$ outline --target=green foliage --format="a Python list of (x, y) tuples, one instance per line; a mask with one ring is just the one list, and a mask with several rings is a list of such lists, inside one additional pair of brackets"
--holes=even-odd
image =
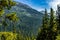
[(57, 39), (55, 40), (60, 40), (60, 35), (59, 33), (57, 37), (56, 35)]
[(51, 7), (50, 16), (50, 27), (51, 29), (54, 25), (54, 12), (52, 8)]
[(2, 39), (7, 40), (11, 40), (16, 39), (17, 35), (18, 34), (14, 34), (11, 32), (0, 32), (0, 40), (4, 40)]
[[(10, 9), (12, 6), (14, 6), (16, 3), (11, 0), (0, 0), (0, 18), (4, 19), (2, 20), (2, 26), (4, 26), (4, 29), (6, 31), (6, 26), (8, 26), (7, 22), (6, 21), (7, 18), (5, 18), (5, 16), (3, 15), (4, 14), (4, 10), (5, 8)], [(15, 14), (9, 15), (12, 16), (11, 18), (14, 21), (18, 20), (16, 19), (16, 15)], [(12, 17), (14, 17), (12, 18)], [(8, 15), (8, 14), (7, 14)], [(14, 18), (14, 19), (13, 19)]]
[(15, 21), (13, 22), (18, 21), (18, 18), (15, 12), (12, 13), (6, 15), (6, 19), (7, 18), (11, 21)]
[(4, 10), (0, 10), (0, 17), (4, 14)]
[[(43, 22), (41, 31), (39, 32), (36, 40), (56, 40), (57, 32), (57, 22), (54, 17), (54, 12), (52, 8), (51, 7), (50, 15), (50, 19), (48, 21), (48, 17), (47, 14), (48, 16), (46, 9), (45, 10), (45, 16), (43, 18)], [(51, 22), (48, 22), (49, 21)]]
[(46, 8), (45, 10), (45, 14), (43, 18), (43, 23), (42, 27), (44, 28), (48, 28), (48, 18), (49, 20)]
[[(56, 39), (58, 29), (57, 31), (57, 22), (54, 17), (54, 12), (52, 8), (51, 7), (50, 19), (50, 27), (49, 27), (51, 31), (52, 29), (53, 35), (54, 33), (53, 38), (55, 39)], [(55, 38), (54, 38), (54, 37), (55, 37)]]
[(15, 5), (16, 3), (11, 0), (0, 0), (0, 9), (2, 10), (4, 8), (8, 8), (9, 10), (10, 7)]

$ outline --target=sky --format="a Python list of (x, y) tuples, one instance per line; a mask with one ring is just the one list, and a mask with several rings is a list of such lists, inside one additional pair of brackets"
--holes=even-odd
[(14, 0), (25, 4), (26, 4), (35, 9), (39, 11), (41, 11), (45, 9), (46, 8), (49, 12), (51, 7), (54, 9), (55, 12), (57, 9), (57, 5), (60, 4), (60, 0)]

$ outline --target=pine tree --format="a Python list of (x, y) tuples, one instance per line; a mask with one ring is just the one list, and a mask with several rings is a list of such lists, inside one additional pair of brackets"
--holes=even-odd
[(49, 19), (50, 17), (50, 22), (48, 22), (48, 17), (46, 13), (47, 13), (45, 10), (45, 15), (43, 19), (43, 23), (41, 31), (39, 32), (36, 40), (56, 40), (57, 32), (57, 22), (54, 16), (54, 12), (52, 8), (51, 7), (50, 15)]
[(57, 35), (57, 27), (56, 22), (54, 18), (54, 12), (52, 8), (51, 7), (50, 18), (50, 22), (49, 29), (51, 33), (50, 34), (51, 38), (49, 39), (55, 40)]
[(43, 18), (43, 22), (41, 31), (39, 32), (37, 37), (36, 40), (47, 40), (47, 36), (48, 24), (48, 16), (46, 8), (45, 10), (45, 14)]
[(43, 18), (43, 26), (42, 24), (43, 28), (48, 28), (48, 18), (49, 20), (47, 10), (45, 8), (45, 14)]
[(50, 27), (51, 29), (54, 25), (54, 12), (52, 8), (51, 7), (50, 16)]

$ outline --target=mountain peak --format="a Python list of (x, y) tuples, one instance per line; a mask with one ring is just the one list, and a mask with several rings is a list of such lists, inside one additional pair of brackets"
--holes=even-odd
[(28, 8), (32, 8), (26, 4), (19, 2), (15, 2), (18, 4), (16, 5), (22, 6)]

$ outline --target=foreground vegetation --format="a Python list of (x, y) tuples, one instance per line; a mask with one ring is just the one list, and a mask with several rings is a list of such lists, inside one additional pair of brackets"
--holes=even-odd
[(11, 32), (0, 32), (0, 40), (12, 40), (16, 39), (17, 35), (16, 33), (14, 34)]

